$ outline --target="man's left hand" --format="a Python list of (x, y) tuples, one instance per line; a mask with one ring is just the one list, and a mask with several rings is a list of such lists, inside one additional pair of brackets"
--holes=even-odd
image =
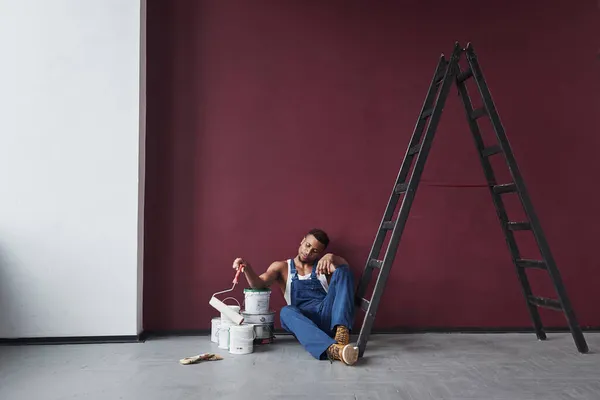
[(332, 253), (329, 253), (322, 257), (319, 261), (317, 265), (317, 269), (316, 273), (319, 274), (324, 274), (326, 275), (333, 274), (336, 268), (336, 266), (333, 262), (333, 257), (334, 257)]

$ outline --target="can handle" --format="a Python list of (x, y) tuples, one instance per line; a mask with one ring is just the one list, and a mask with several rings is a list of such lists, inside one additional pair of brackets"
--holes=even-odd
[(225, 305), (225, 301), (229, 299), (231, 299), (235, 301), (240, 308), (241, 308), (241, 306), (238, 300), (233, 297), (228, 297), (222, 300), (222, 301)]

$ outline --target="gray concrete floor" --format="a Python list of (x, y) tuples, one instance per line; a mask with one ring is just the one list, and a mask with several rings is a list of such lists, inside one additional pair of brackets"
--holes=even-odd
[[(273, 399), (443, 399), (447, 400), (494, 399), (518, 400), (539, 399), (600, 399), (600, 333), (586, 333), (591, 352), (585, 356), (577, 352), (569, 334), (550, 332), (548, 341), (538, 342), (533, 334), (433, 334), (373, 335), (364, 357), (354, 367), (312, 359), (291, 336), (279, 336), (274, 344), (258, 346), (251, 355), (231, 355), (217, 347), (208, 336), (163, 338), (135, 344), (11, 346), (0, 347), (0, 400), (20, 400), (36, 398), (47, 400), (80, 399), (98, 400), (127, 399), (137, 400), (218, 399), (268, 400)], [(223, 360), (183, 366), (178, 359), (203, 352), (214, 352), (224, 356)]]

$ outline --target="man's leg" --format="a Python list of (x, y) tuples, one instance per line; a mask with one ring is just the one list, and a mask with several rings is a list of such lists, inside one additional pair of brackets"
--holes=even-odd
[(338, 325), (344, 330), (343, 334), (345, 343), (347, 343), (349, 331), (351, 330), (355, 313), (354, 298), (354, 279), (348, 265), (338, 266), (334, 272), (331, 279), (328, 292), (322, 304), (320, 312), (321, 316), (321, 327), (333, 335), (338, 333), (338, 337), (341, 332), (336, 332)]
[(357, 346), (349, 343), (349, 334), (352, 327), (354, 315), (354, 281), (350, 269), (346, 264), (337, 268), (334, 272), (331, 279), (328, 292), (321, 305), (320, 310), (320, 327), (331, 334), (335, 334), (334, 340), (335, 344), (330, 347), (327, 352), (328, 356), (335, 360), (340, 360), (349, 365), (352, 365), (357, 362), (359, 350)]
[(305, 349), (316, 359), (326, 359), (326, 350), (336, 341), (328, 335), (317, 326), (311, 319), (304, 315), (297, 307), (291, 306), (284, 306), (280, 313), (280, 319), (283, 328), (294, 335)]

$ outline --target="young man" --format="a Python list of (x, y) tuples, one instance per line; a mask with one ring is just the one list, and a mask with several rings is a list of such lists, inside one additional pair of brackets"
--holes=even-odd
[(266, 288), (274, 284), (279, 286), (288, 305), (282, 308), (280, 315), (282, 327), (293, 334), (306, 350), (316, 359), (329, 359), (342, 361), (348, 365), (353, 365), (358, 359), (358, 347), (349, 343), (349, 336), (354, 316), (354, 286), (353, 277), (346, 260), (339, 256), (330, 253), (323, 255), (329, 241), (327, 234), (319, 229), (313, 229), (306, 234), (300, 243), (297, 256), (290, 260), (273, 262), (263, 274), (257, 275), (250, 264), (241, 258), (236, 258), (232, 267), (237, 270), (243, 264), (245, 276), (251, 288)]

